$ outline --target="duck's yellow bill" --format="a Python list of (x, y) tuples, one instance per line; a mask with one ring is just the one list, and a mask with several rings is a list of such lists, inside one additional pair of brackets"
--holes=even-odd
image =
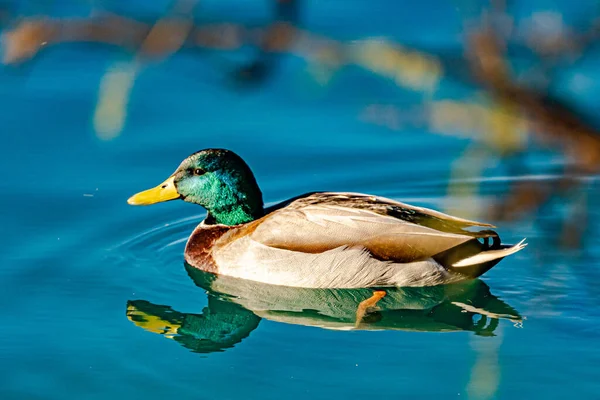
[(181, 197), (177, 191), (174, 182), (174, 178), (171, 177), (154, 188), (140, 192), (134, 195), (127, 200), (128, 204), (133, 205), (148, 205), (177, 199)]

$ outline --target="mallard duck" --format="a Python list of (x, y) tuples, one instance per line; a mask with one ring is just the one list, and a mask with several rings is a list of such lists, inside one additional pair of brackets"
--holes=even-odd
[[(382, 197), (357, 193), (312, 192), (288, 200), (268, 208), (264, 207), (261, 191), (251, 170), (241, 157), (227, 149), (205, 149), (188, 156), (169, 178), (156, 187), (136, 194), (127, 200), (130, 205), (146, 205), (178, 199), (200, 205), (207, 210), (207, 216), (192, 233), (187, 242), (184, 254), (185, 261), (194, 267), (211, 273), (276, 285), (311, 288), (350, 288), (431, 286), (469, 279), (482, 275), (505, 257), (525, 248), (524, 240), (514, 246), (502, 244), (492, 225), (459, 218), (421, 207), (417, 207)], [(480, 230), (467, 230), (474, 226)]]

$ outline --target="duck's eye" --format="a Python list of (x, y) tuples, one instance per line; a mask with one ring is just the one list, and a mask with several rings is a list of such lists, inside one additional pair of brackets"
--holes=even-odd
[(203, 169), (197, 168), (195, 170), (194, 168), (193, 174), (199, 176), (205, 174), (205, 171)]

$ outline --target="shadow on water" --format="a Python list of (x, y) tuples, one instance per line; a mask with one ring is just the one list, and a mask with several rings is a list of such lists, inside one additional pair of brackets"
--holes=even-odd
[(176, 341), (193, 352), (204, 353), (223, 351), (239, 343), (258, 327), (261, 319), (290, 324), (337, 330), (395, 330), (417, 332), (446, 332), (469, 331), (479, 336), (493, 336), (500, 319), (508, 319), (518, 326), (522, 325), (522, 317), (516, 310), (492, 294), (488, 285), (479, 279), (448, 285), (424, 288), (400, 288), (386, 289), (387, 294), (375, 306), (368, 309), (365, 316), (357, 322), (357, 310), (360, 303), (373, 295), (371, 289), (312, 289), (277, 286), (222, 276), (216, 276), (196, 269), (186, 264), (186, 270), (196, 285), (208, 292), (208, 304), (200, 314), (178, 312), (167, 305), (157, 305), (145, 300), (131, 300), (127, 302), (127, 318), (137, 326)]

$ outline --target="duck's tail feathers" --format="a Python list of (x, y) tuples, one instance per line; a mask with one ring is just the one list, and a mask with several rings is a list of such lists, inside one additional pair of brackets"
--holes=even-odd
[(495, 260), (499, 261), (501, 259), (517, 252), (521, 250), (527, 246), (524, 238), (522, 241), (515, 245), (509, 247), (509, 246), (498, 249), (490, 250), (483, 251), (477, 254), (459, 261), (451, 265), (453, 268), (457, 268), (457, 271), (460, 272), (460, 268), (478, 265), (490, 262)]

